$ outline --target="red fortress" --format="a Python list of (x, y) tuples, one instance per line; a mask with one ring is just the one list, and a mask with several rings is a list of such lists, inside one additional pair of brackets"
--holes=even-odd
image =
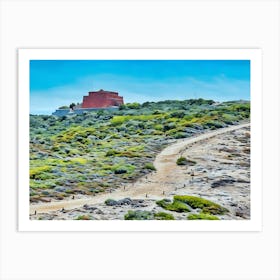
[(81, 107), (82, 108), (104, 108), (116, 106), (120, 106), (120, 105), (124, 104), (123, 97), (118, 95), (119, 94), (117, 92), (107, 91), (102, 90), (89, 92), (89, 95), (83, 97), (83, 101)]

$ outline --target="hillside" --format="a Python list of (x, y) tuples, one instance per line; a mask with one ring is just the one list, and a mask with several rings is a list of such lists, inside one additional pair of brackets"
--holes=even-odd
[(208, 130), (213, 130), (235, 124), (250, 119), (250, 103), (242, 101), (216, 103), (212, 100), (194, 99), (182, 101), (174, 101), (148, 102), (141, 104), (135, 103), (122, 105), (118, 111), (103, 111), (60, 117), (30, 115), (30, 199), (32, 203), (62, 200), (68, 198), (75, 198), (85, 195), (95, 195), (99, 193), (112, 192), (117, 189), (137, 180), (138, 178), (155, 170), (153, 162), (157, 154), (169, 144), (181, 138), (186, 138)]

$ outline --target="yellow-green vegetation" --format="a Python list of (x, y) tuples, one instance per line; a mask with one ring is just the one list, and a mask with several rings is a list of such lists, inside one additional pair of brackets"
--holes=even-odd
[(196, 164), (196, 162), (188, 159), (184, 157), (179, 157), (176, 162), (178, 166), (179, 165), (188, 165), (192, 166)]
[(107, 157), (111, 156), (118, 157), (130, 157), (128, 158), (137, 157), (141, 157), (141, 154), (133, 151), (131, 150), (117, 150), (111, 149), (107, 151), (106, 155)]
[(165, 209), (170, 211), (181, 212), (189, 212), (190, 210), (188, 206), (184, 203), (174, 199), (172, 203), (171, 200), (167, 199), (163, 199), (163, 200), (156, 201), (156, 204), (161, 207)]
[(81, 215), (77, 217), (76, 216), (75, 220), (92, 220), (92, 217), (89, 215)]
[(165, 209), (166, 210), (178, 212), (190, 212), (190, 207), (194, 209), (198, 209), (197, 208), (201, 209), (201, 213), (199, 214), (189, 215), (190, 219), (202, 219), (211, 218), (216, 219), (215, 215), (222, 215), (229, 211), (228, 210), (220, 205), (211, 201), (199, 197), (183, 195), (185, 196), (182, 196), (177, 195), (173, 197), (173, 202), (169, 199), (164, 199), (157, 201), (156, 202), (157, 205)]
[[(188, 137), (201, 132), (205, 129), (214, 129), (241, 121), (250, 118), (250, 103), (235, 101), (216, 104), (213, 100), (195, 99), (181, 101), (171, 100), (157, 102), (133, 103), (123, 105), (116, 111), (101, 110), (96, 112), (86, 113), (79, 115), (73, 114), (63, 117), (40, 115), (30, 115), (30, 197), (34, 200), (47, 196), (59, 200), (74, 194), (82, 194), (89, 195), (104, 191), (108, 188), (112, 189), (120, 187), (124, 183), (134, 182), (138, 178), (156, 169), (152, 163), (157, 154), (172, 140)], [(209, 208), (202, 211), (213, 211)], [(189, 160), (187, 164), (192, 164)]]
[(76, 157), (78, 158), (74, 158), (70, 159), (71, 164), (72, 163), (85, 164), (87, 163), (87, 159), (83, 158), (82, 158)]
[(198, 214), (189, 214), (187, 218), (189, 220), (219, 220), (219, 218), (215, 216), (210, 214), (200, 213)]
[(186, 204), (195, 209), (198, 208), (202, 209), (202, 212), (205, 214), (220, 214), (220, 215), (224, 214), (229, 211), (228, 210), (220, 205), (211, 201), (204, 199), (200, 197), (190, 196), (186, 195), (182, 196), (176, 195), (178, 196), (174, 196), (174, 200), (176, 200)]
[(138, 210), (134, 211), (130, 210), (125, 214), (124, 219), (127, 220), (175, 220), (174, 216), (171, 214), (164, 212), (160, 212), (153, 214), (153, 213), (149, 211), (144, 211)]
[(121, 163), (119, 164), (113, 165), (111, 168), (112, 172), (113, 170), (115, 174), (120, 174), (127, 173), (131, 174), (135, 170), (135, 166), (128, 164)]
[(113, 206), (117, 204), (117, 201), (112, 199), (107, 199), (107, 201), (106, 199), (104, 203), (108, 206)]
[(158, 116), (152, 115), (136, 115), (131, 116), (114, 116), (111, 120), (112, 125), (115, 126), (123, 124), (125, 122), (132, 120), (144, 122), (150, 120), (151, 120), (157, 117)]
[(127, 214), (125, 214), (124, 219), (127, 220), (152, 220), (153, 218), (153, 214), (151, 212), (147, 211), (136, 210), (136, 211), (129, 210)]
[(156, 171), (156, 169), (153, 164), (154, 163), (146, 163), (144, 167), (146, 169), (147, 169), (151, 170)]
[[(41, 179), (42, 176), (47, 176), (46, 172), (47, 172), (51, 171), (51, 167), (49, 166), (37, 166), (39, 167), (34, 167), (30, 169), (30, 178), (33, 179)], [(48, 177), (50, 177), (49, 175)]]
[(69, 128), (65, 131), (63, 131), (63, 133), (53, 136), (51, 139), (56, 142), (63, 142), (68, 143), (74, 140), (84, 143), (89, 135), (94, 135), (95, 129), (91, 127), (83, 127), (79, 126), (75, 127), (76, 126)]
[(159, 212), (154, 214), (154, 219), (157, 220), (175, 220), (174, 216), (171, 214), (164, 212)]

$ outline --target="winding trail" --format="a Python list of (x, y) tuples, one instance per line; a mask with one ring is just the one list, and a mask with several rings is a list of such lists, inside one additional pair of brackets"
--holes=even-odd
[(146, 176), (141, 177), (134, 183), (118, 189), (111, 193), (105, 193), (94, 196), (90, 196), (78, 199), (70, 200), (70, 199), (45, 203), (34, 204), (30, 205), (30, 214), (34, 214), (35, 210), (39, 213), (45, 213), (62, 209), (72, 209), (80, 207), (86, 204), (90, 204), (92, 205), (102, 203), (109, 198), (118, 200), (126, 197), (135, 198), (139, 198), (160, 199), (164, 197), (171, 197), (175, 189), (184, 187), (184, 183), (187, 175), (182, 176), (180, 173), (175, 171), (181, 168), (177, 166), (176, 161), (179, 156), (190, 146), (197, 143), (222, 134), (250, 126), (250, 123), (244, 123), (208, 132), (188, 138), (180, 140), (168, 146), (159, 153), (155, 159), (154, 165), (158, 171), (153, 172)]

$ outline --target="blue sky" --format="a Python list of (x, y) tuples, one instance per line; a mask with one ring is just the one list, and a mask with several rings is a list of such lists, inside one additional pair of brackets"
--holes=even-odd
[(142, 103), (147, 101), (174, 100), (183, 100), (193, 98), (199, 98), (212, 99), (218, 101), (237, 100), (241, 99), (250, 100), (250, 60), (30, 60), (30, 114), (51, 114), (58, 107), (72, 103), (82, 102), (82, 98), (89, 92), (101, 89), (115, 91), (119, 92), (119, 95), (123, 96), (126, 103), (131, 102), (137, 102)]

